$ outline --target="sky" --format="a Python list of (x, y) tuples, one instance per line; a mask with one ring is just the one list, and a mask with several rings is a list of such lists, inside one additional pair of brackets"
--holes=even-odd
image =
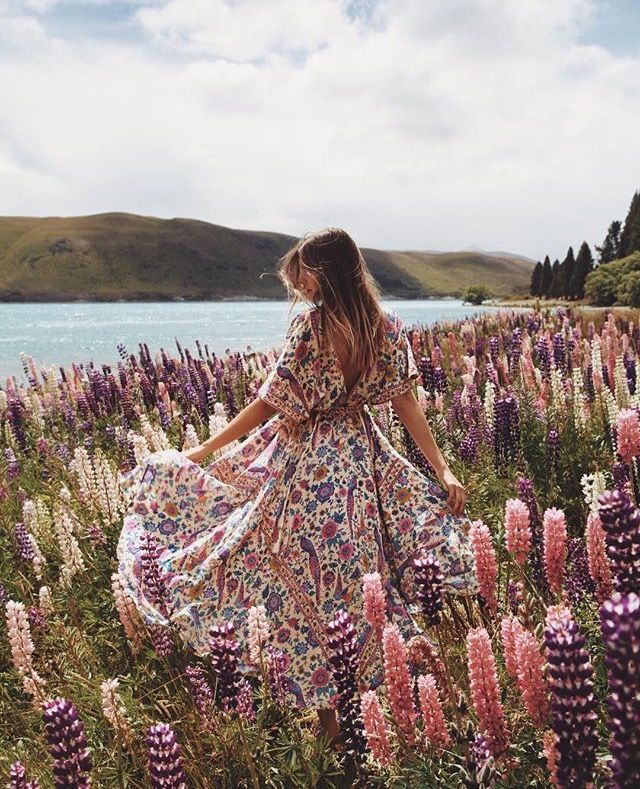
[(502, 250), (536, 259), (564, 257), (569, 245), (600, 244), (612, 219), (623, 221), (634, 192), (640, 188), (640, 2), (636, 0), (134, 0), (0, 0), (0, 216), (72, 216), (121, 211), (166, 218), (187, 217), (236, 228), (276, 231), (297, 236), (332, 224), (345, 228), (360, 246), (410, 250)]

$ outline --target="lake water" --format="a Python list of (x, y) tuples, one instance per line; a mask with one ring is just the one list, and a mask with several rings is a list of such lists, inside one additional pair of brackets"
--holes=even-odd
[[(92, 362), (99, 367), (102, 363), (115, 364), (119, 359), (117, 345), (123, 342), (129, 353), (138, 353), (138, 342), (146, 342), (152, 355), (162, 347), (173, 355), (177, 354), (176, 339), (196, 355), (195, 339), (199, 339), (203, 348), (208, 345), (210, 352), (220, 355), (228, 351), (265, 350), (282, 344), (288, 323), (288, 303), (284, 301), (239, 301), (207, 302), (156, 302), (0, 304), (0, 385), (4, 385), (5, 377), (14, 375), (19, 382), (26, 382), (19, 354), (23, 352), (33, 357), (37, 366), (68, 366), (72, 362)], [(418, 324), (428, 325), (441, 320), (458, 319), (499, 308), (493, 307), (464, 305), (458, 300), (382, 300), (385, 309), (393, 309), (407, 325)], [(293, 312), (299, 312), (304, 306), (297, 306)]]

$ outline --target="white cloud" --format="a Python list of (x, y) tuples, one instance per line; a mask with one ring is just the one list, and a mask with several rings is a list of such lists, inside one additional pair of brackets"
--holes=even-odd
[(640, 173), (640, 150), (636, 144), (640, 113), (636, 98), (640, 89), (640, 59), (617, 56), (598, 46), (578, 45), (578, 35), (590, 24), (596, 4), (593, 0), (457, 0), (386, 0), (376, 5), (371, 16), (355, 14), (345, 0), (238, 0), (174, 0), (149, 4), (136, 13), (143, 39), (136, 45), (107, 40), (41, 39), (38, 47), (0, 53), (0, 174), (7, 187), (0, 198), (0, 214), (68, 215), (120, 210), (167, 216), (190, 216), (226, 225), (300, 234), (319, 225), (340, 224), (362, 245), (392, 248), (463, 249), (470, 246), (506, 249), (535, 257), (564, 255), (569, 244), (600, 243), (610, 219), (623, 218)]

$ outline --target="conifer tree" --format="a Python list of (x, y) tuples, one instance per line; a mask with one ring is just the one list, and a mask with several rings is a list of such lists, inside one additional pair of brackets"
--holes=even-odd
[(636, 191), (632, 199), (631, 203), (620, 238), (620, 244), (619, 257), (626, 257), (635, 251), (640, 250), (640, 192)]
[(544, 260), (543, 266), (542, 283), (542, 295), (548, 298), (552, 275), (551, 263), (548, 254)]
[(561, 263), (562, 277), (560, 284), (560, 295), (561, 295), (568, 299), (574, 298), (571, 285), (575, 268), (575, 259), (572, 247), (570, 245), (565, 260)]
[(531, 295), (538, 297), (542, 295), (542, 278), (543, 268), (541, 262), (538, 260), (532, 271), (530, 289)]
[(571, 292), (574, 298), (583, 299), (585, 294), (584, 290), (586, 277), (593, 270), (594, 264), (593, 257), (589, 246), (586, 241), (583, 241), (576, 259), (573, 278), (571, 284)]
[(620, 242), (621, 222), (615, 219), (610, 225), (606, 236), (601, 246), (596, 246), (595, 248), (599, 255), (599, 265), (605, 264), (621, 257), (620, 252)]
[(550, 298), (557, 298), (560, 294), (560, 264), (558, 259), (556, 259), (551, 268), (551, 277), (548, 294)]

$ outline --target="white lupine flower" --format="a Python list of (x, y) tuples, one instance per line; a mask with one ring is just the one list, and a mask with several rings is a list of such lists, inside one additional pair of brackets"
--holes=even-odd
[(38, 598), (39, 596), (39, 605), (47, 614), (51, 614), (55, 613), (50, 591), (48, 586), (44, 585), (39, 588)]
[(35, 648), (31, 636), (30, 626), (27, 613), (24, 604), (20, 601), (8, 600), (5, 607), (8, 637), (11, 649), (12, 660), (20, 676), (25, 692), (35, 698), (42, 696), (45, 685), (45, 681), (37, 672), (34, 667), (32, 657)]
[(591, 512), (596, 513), (599, 511), (598, 497), (606, 491), (607, 485), (605, 474), (601, 471), (597, 471), (589, 474), (584, 474), (581, 478), (581, 484), (584, 496), (584, 500)]
[(72, 579), (78, 572), (86, 569), (83, 557), (78, 543), (74, 535), (74, 529), (72, 520), (67, 512), (58, 508), (54, 516), (54, 527), (63, 561), (63, 565), (61, 573), (61, 579), (63, 586), (68, 588)]
[(614, 371), (615, 393), (616, 402), (620, 408), (627, 408), (629, 404), (630, 391), (629, 390), (626, 369), (624, 366), (622, 354), (616, 357), (616, 362)]
[(147, 442), (147, 444), (151, 452), (158, 451), (171, 448), (171, 445), (164, 431), (160, 426), (156, 427), (152, 426), (146, 414), (142, 414), (140, 420), (142, 428), (142, 432)]
[(566, 406), (565, 397), (565, 391), (563, 377), (561, 372), (555, 365), (551, 367), (550, 375), (552, 398), (552, 409), (556, 415), (561, 414), (565, 411)]
[(126, 709), (119, 694), (119, 680), (115, 678), (103, 681), (100, 686), (101, 692), (101, 701), (103, 713), (105, 717), (113, 727), (117, 731), (126, 738), (130, 735), (130, 725), (127, 716)]
[(8, 401), (6, 392), (4, 390), (0, 390), (0, 411), (4, 412), (7, 409), (8, 405)]
[(250, 661), (255, 665), (260, 665), (260, 656), (270, 636), (269, 622), (266, 613), (266, 608), (262, 605), (254, 605), (248, 611), (247, 617), (248, 633), (248, 648)]
[(146, 628), (134, 603), (124, 590), (118, 572), (111, 573), (111, 582), (115, 605), (122, 624), (134, 655), (138, 653), (143, 645), (146, 632)]
[(584, 433), (586, 429), (586, 402), (584, 392), (584, 382), (581, 369), (575, 366), (572, 370), (573, 399), (574, 423), (577, 431)]
[[(210, 436), (215, 436), (227, 426), (228, 422), (222, 403), (218, 402), (214, 404), (214, 413), (210, 415), (208, 424)], [(234, 440), (216, 451), (211, 455), (214, 459), (227, 452), (239, 444), (239, 440)]]
[(198, 446), (201, 443), (199, 439), (196, 431), (193, 425), (190, 422), (186, 427), (184, 436), (183, 451), (190, 448)]
[(42, 581), (42, 572), (47, 563), (46, 559), (40, 548), (38, 541), (40, 524), (39, 511), (34, 501), (30, 499), (24, 499), (22, 510), (22, 519), (28, 533), (34, 555), (33, 562), (34, 571), (37, 579)]
[(495, 386), (492, 381), (487, 380), (485, 386), (485, 395), (483, 405), (486, 421), (489, 425), (493, 424), (494, 418), (495, 390)]
[(93, 491), (95, 487), (95, 474), (88, 452), (85, 447), (76, 447), (74, 450), (74, 456), (70, 464), (70, 469), (76, 476), (79, 486), (81, 503), (90, 508), (93, 508)]
[(423, 413), (427, 412), (429, 399), (427, 393), (425, 389), (422, 385), (418, 384), (417, 387), (417, 396), (418, 402)]
[[(603, 386), (600, 396), (603, 406), (605, 412), (610, 426), (613, 427), (616, 422), (618, 414), (620, 410), (612, 393), (608, 386)], [(615, 430), (612, 430), (612, 434), (615, 443)]]
[(150, 453), (146, 439), (142, 436), (139, 435), (132, 430), (129, 430), (128, 435), (128, 440), (132, 443), (135, 460), (137, 465), (143, 465), (151, 453)]

